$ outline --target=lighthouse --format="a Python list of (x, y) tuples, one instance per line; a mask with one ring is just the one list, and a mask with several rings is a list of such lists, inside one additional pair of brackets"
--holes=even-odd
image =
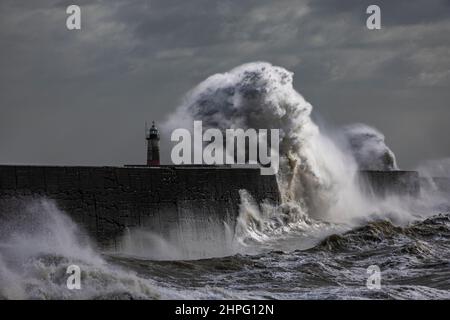
[(149, 130), (146, 130), (147, 150), (147, 166), (159, 166), (160, 164), (160, 137), (159, 132), (156, 126), (154, 120), (151, 127)]

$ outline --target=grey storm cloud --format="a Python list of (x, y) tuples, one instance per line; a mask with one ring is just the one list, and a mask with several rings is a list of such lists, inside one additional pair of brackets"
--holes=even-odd
[[(358, 122), (368, 123), (382, 131), (388, 144), (396, 154), (400, 167), (411, 168), (427, 159), (448, 157), (450, 152), (449, 100), (450, 72), (450, 1), (376, 1), (382, 11), (382, 30), (370, 31), (365, 27), (366, 9), (372, 1), (338, 1), (250, 0), (246, 1), (176, 0), (172, 1), (156, 0), (50, 1), (1, 0), (0, 5), (0, 163), (120, 165), (126, 163), (143, 163), (145, 159), (144, 120), (163, 122), (179, 104), (185, 93), (211, 74), (226, 71), (240, 64), (252, 61), (267, 61), (294, 71), (295, 88), (314, 106), (315, 117), (325, 124), (338, 126)], [(82, 9), (82, 31), (69, 31), (65, 28), (66, 6), (77, 3)], [(163, 159), (168, 160), (165, 143)]]

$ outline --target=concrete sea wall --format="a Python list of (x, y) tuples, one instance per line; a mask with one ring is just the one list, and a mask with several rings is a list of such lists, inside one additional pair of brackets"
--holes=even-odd
[(245, 189), (259, 202), (267, 199), (275, 203), (279, 202), (279, 192), (275, 176), (261, 176), (259, 169), (218, 167), (181, 167), (167, 166), (146, 168), (90, 167), (0, 166), (0, 214), (13, 214), (22, 209), (26, 199), (43, 197), (55, 200), (59, 208), (69, 214), (74, 221), (81, 225), (101, 247), (117, 247), (117, 239), (129, 228), (144, 227), (164, 233), (181, 221), (193, 218), (198, 226), (214, 221), (234, 223), (239, 210), (240, 197), (239, 190)]

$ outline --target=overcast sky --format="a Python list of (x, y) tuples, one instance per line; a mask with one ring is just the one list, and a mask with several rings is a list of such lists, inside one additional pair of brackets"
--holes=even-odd
[[(314, 107), (314, 115), (333, 127), (360, 121), (374, 126), (384, 133), (388, 144), (397, 156), (400, 168), (411, 169), (424, 160), (450, 157), (450, 0), (345, 1), (259, 0), (151, 0), (58, 1), (54, 0), (0, 0), (0, 164), (45, 164), (116, 165), (145, 162), (144, 120), (163, 122), (177, 106), (186, 92), (211, 74), (223, 72), (243, 63), (254, 61), (267, 61), (294, 71), (294, 86)], [(66, 6), (77, 3), (82, 9), (82, 31), (66, 30)], [(366, 28), (366, 9), (369, 4), (379, 4), (382, 14), (382, 30), (371, 31)]]

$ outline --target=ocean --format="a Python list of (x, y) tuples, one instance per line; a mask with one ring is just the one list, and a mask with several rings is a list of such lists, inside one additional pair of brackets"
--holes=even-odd
[[(80, 228), (50, 201), (42, 200), (31, 212), (40, 213), (30, 217), (34, 223), (19, 229), (5, 237), (3, 233), (0, 249), (0, 296), (4, 299), (446, 299), (450, 298), (450, 207), (441, 206), (435, 214), (400, 225), (395, 224), (388, 219), (375, 220), (352, 227), (346, 224), (327, 223), (308, 219), (294, 223), (282, 223), (278, 221), (266, 221), (266, 227), (250, 222), (244, 234), (241, 229), (240, 239), (223, 240), (213, 245), (192, 241), (192, 235), (182, 235), (177, 243), (150, 233), (144, 251), (118, 252), (101, 251), (83, 237)], [(81, 269), (81, 287), (78, 291), (67, 288), (67, 267), (76, 264)], [(380, 288), (371, 288), (367, 285), (369, 277), (368, 268), (375, 265), (380, 269)], [(167, 249), (167, 258), (161, 254)]]

